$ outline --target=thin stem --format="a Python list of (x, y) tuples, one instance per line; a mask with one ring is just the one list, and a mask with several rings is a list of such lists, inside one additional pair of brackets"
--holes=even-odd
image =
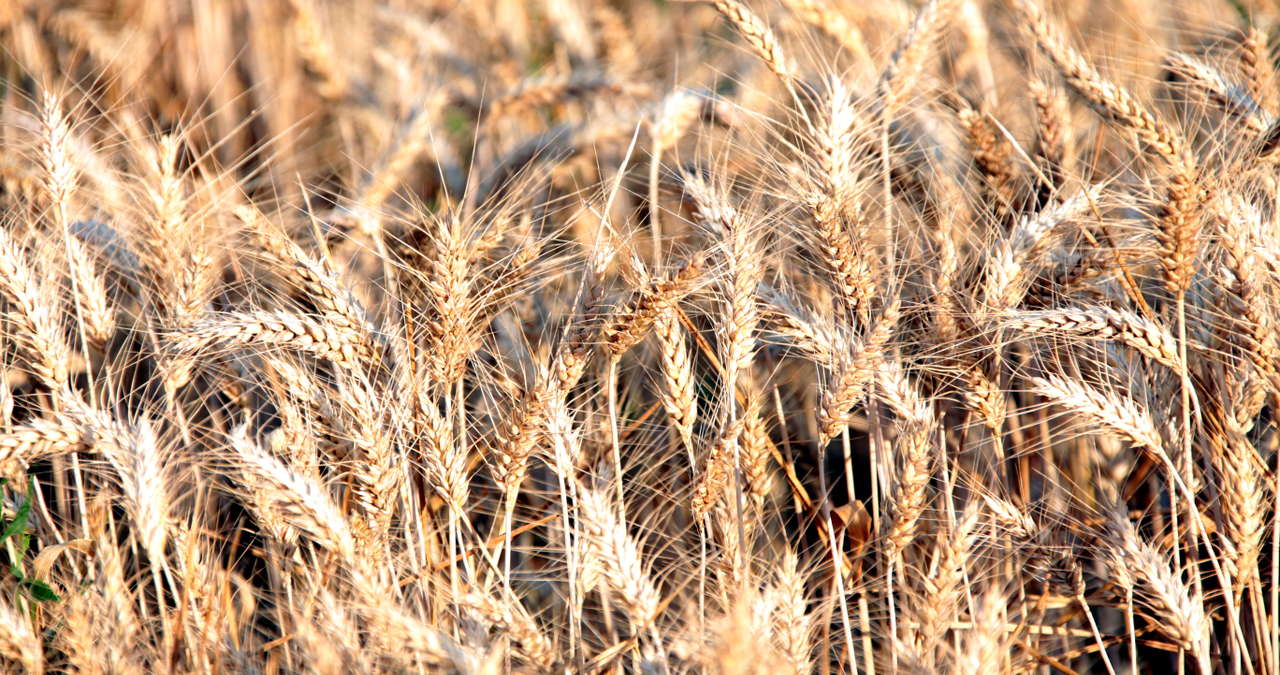
[(662, 233), (660, 218), (659, 189), (659, 179), (662, 148), (656, 136), (653, 140), (651, 156), (649, 166), (648, 189), (649, 212), (652, 247), (652, 265), (656, 269), (661, 265)]

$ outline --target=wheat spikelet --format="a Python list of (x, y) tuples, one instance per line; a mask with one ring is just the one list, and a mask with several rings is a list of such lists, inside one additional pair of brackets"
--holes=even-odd
[(262, 346), (291, 348), (314, 354), (348, 368), (355, 368), (373, 357), (360, 333), (353, 332), (344, 327), (321, 323), (301, 315), (281, 311), (237, 313), (199, 320), (186, 332), (176, 335), (172, 343), (174, 350), (180, 353), (197, 353), (206, 351), (211, 344), (220, 343), (244, 347)]
[[(184, 220), (188, 212), (190, 199), (185, 187), (183, 178), (178, 169), (179, 156), (181, 151), (181, 140), (178, 136), (170, 134), (161, 137), (156, 145), (147, 149), (150, 178), (146, 190), (150, 208), (149, 217), (143, 222), (137, 242), (158, 270), (167, 269), (168, 247), (181, 236)], [(157, 280), (162, 287), (167, 285), (165, 277)]]
[(1161, 435), (1152, 417), (1130, 398), (1098, 390), (1076, 380), (1051, 375), (1046, 378), (1033, 378), (1034, 391), (1058, 405), (1100, 425), (1105, 429), (1153, 452), (1160, 453), (1164, 447)]
[(1007, 600), (998, 591), (988, 591), (977, 601), (971, 629), (965, 633), (956, 660), (957, 669), (969, 672), (1005, 671), (1011, 669), (1008, 647), (1010, 640), (1008, 633), (1006, 616)]
[(1009, 156), (1011, 151), (1006, 142), (987, 115), (982, 114), (966, 105), (958, 112), (958, 117), (967, 135), (972, 150), (974, 162), (985, 178), (985, 182), (994, 198), (998, 216), (1011, 208), (1014, 198), (1013, 189), (1016, 176), (1016, 170)]
[(357, 561), (355, 539), (340, 511), (323, 489), (312, 481), (294, 472), (247, 437), (242, 429), (237, 433), (229, 436), (227, 440), (235, 454), (231, 459), (254, 488), (257, 505), (264, 517), (281, 521), (304, 533), (319, 545), (340, 555), (347, 562)]
[(423, 408), (426, 419), (424, 433), (425, 459), (428, 477), (439, 494), (448, 501), (451, 507), (461, 511), (468, 500), (468, 489), (466, 457), (456, 444), (448, 421), (443, 418), (434, 405), (428, 405)]
[(731, 475), (737, 469), (735, 462), (745, 421), (738, 418), (723, 430), (707, 454), (702, 473), (698, 481), (695, 485), (691, 501), (691, 507), (695, 517), (702, 518), (711, 512), (729, 484)]
[(151, 423), (144, 419), (122, 438), (111, 444), (114, 451), (105, 453), (122, 480), (129, 507), (133, 512), (138, 529), (136, 534), (153, 565), (161, 564), (165, 558), (165, 546), (169, 529), (171, 499), (168, 492), (170, 484), (166, 461)]
[(77, 186), (79, 172), (71, 160), (69, 148), (72, 131), (68, 122), (61, 112), (62, 100), (57, 96), (45, 91), (43, 97), (40, 122), (41, 130), (41, 152), (42, 183), (52, 211), (54, 223), (60, 230), (70, 225), (73, 194)]
[(694, 447), (694, 437), (693, 426), (697, 418), (697, 400), (694, 388), (694, 375), (692, 359), (687, 348), (683, 329), (670, 310), (659, 317), (654, 324), (654, 332), (658, 336), (661, 359), (662, 385), (662, 401), (669, 419), (687, 448), (692, 451)]
[(0, 437), (0, 463), (7, 465), (14, 462), (25, 464), (38, 460), (75, 452), (90, 445), (92, 437), (88, 430), (71, 421), (34, 420), (26, 424), (14, 425)]
[(37, 282), (33, 266), (5, 228), (0, 228), (0, 295), (10, 305), (5, 314), (6, 319), (13, 322), (20, 331), (18, 335), (29, 352), (35, 372), (50, 388), (60, 392), (68, 387), (68, 369), (71, 351), (64, 338), (59, 322), (50, 310), (52, 305), (44, 288)]
[(1091, 187), (1058, 204), (1046, 208), (1038, 213), (1025, 216), (1014, 226), (1007, 239), (1001, 242), (988, 265), (983, 285), (984, 305), (988, 311), (997, 313), (1017, 306), (1025, 296), (1030, 264), (1047, 246), (1054, 229), (1067, 220), (1077, 217), (1096, 202), (1101, 191), (1098, 186)]
[(582, 486), (578, 491), (579, 505), (585, 537), (591, 539), (606, 572), (604, 581), (620, 598), (631, 622), (637, 630), (652, 630), (658, 615), (659, 595), (643, 566), (639, 547), (603, 492)]
[(763, 20), (738, 0), (711, 0), (718, 11), (731, 22), (759, 58), (786, 84), (790, 85), (796, 78), (797, 74), (794, 67), (784, 52), (776, 36), (763, 21)]
[[(524, 393), (516, 403), (511, 414), (501, 421), (496, 430), (498, 449), (495, 465), (497, 478), (509, 495), (514, 495), (526, 474), (528, 462), (533, 453), (550, 417), (550, 409), (562, 402), (583, 376), (592, 350), (591, 338), (599, 328), (588, 316), (575, 319), (552, 357), (550, 364), (540, 370), (532, 389)], [(585, 303), (588, 310), (594, 309), (597, 302), (593, 297)]]
[(41, 125), (42, 152), (41, 157), (43, 186), (50, 208), (54, 228), (62, 233), (75, 300), (81, 314), (87, 337), (100, 348), (110, 337), (115, 329), (115, 315), (104, 284), (83, 246), (71, 233), (74, 204), (73, 194), (77, 187), (79, 172), (70, 158), (71, 127), (61, 111), (62, 103), (59, 98), (46, 92), (42, 106)]
[(987, 375), (979, 365), (974, 364), (965, 369), (964, 377), (963, 403), (970, 409), (978, 413), (983, 423), (995, 433), (999, 433), (1008, 412), (1008, 408), (1006, 395)]
[(926, 655), (932, 652), (945, 633), (948, 625), (957, 611), (960, 591), (960, 584), (973, 554), (977, 538), (981, 534), (982, 512), (975, 504), (970, 504), (959, 517), (953, 528), (939, 544), (936, 552), (935, 571), (925, 582), (926, 590), (920, 601), (920, 628), (917, 637), (917, 648)]
[(702, 273), (704, 264), (703, 258), (699, 256), (687, 262), (669, 279), (654, 283), (623, 308), (615, 312), (606, 322), (602, 329), (606, 346), (616, 359), (630, 349), (644, 337), (660, 316), (666, 314), (686, 295)]
[(1069, 85), (1103, 115), (1133, 131), (1160, 156), (1172, 158), (1184, 155), (1187, 150), (1184, 138), (1138, 102), (1128, 91), (1104, 78), (1076, 49), (1069, 45), (1041, 8), (1031, 0), (1017, 0), (1016, 7), (1027, 21), (1027, 28), (1035, 38), (1039, 47), (1052, 61)]
[(524, 80), (510, 90), (499, 94), (486, 103), (485, 114), (492, 118), (507, 117), (522, 109), (550, 105), (596, 93), (617, 96), (639, 96), (648, 93), (645, 88), (625, 83), (607, 74), (595, 73), (571, 73)]
[(144, 673), (138, 640), (143, 635), (132, 595), (126, 582), (120, 551), (112, 546), (105, 532), (100, 534), (92, 541), (97, 552), (93, 560), (92, 579), (81, 592), (69, 599), (69, 606), (65, 610), (67, 630), (60, 632), (56, 639), (61, 649), (66, 649), (71, 667), (87, 671)]
[(113, 304), (109, 298), (106, 286), (84, 246), (76, 239), (68, 238), (65, 244), (68, 260), (68, 265), (78, 307), (87, 338), (99, 349), (103, 348), (114, 334), (116, 327), (116, 313)]
[(755, 349), (755, 331), (760, 318), (756, 294), (762, 272), (760, 251), (750, 225), (739, 218), (737, 210), (719, 189), (697, 176), (685, 175), (684, 186), (696, 204), (699, 221), (715, 235), (722, 239), (724, 254), (729, 270), (723, 283), (724, 304), (723, 339), (723, 365), (731, 379), (750, 369)]
[(809, 673), (812, 659), (810, 647), (813, 616), (808, 611), (802, 573), (798, 569), (798, 560), (795, 554), (789, 551), (784, 554), (776, 573), (775, 590), (778, 600), (773, 612), (773, 630), (776, 644), (794, 673)]
[(771, 443), (768, 427), (763, 416), (763, 403), (761, 394), (753, 390), (747, 394), (747, 401), (743, 413), (743, 428), (740, 437), (740, 469), (745, 480), (746, 490), (756, 508), (761, 508), (772, 490), (773, 480), (769, 447)]
[(1215, 105), (1229, 115), (1239, 120), (1244, 126), (1255, 134), (1263, 132), (1268, 124), (1265, 114), (1248, 94), (1228, 82), (1223, 74), (1216, 69), (1182, 52), (1173, 52), (1166, 56), (1166, 69), (1186, 79), (1189, 85)]
[(498, 450), (495, 460), (495, 474), (498, 481), (505, 489), (508, 494), (514, 493), (524, 480), (528, 462), (537, 444), (538, 436), (546, 422), (546, 416), (543, 405), (536, 397), (528, 396), (516, 403), (511, 415), (501, 422), (496, 430)]
[(834, 278), (836, 289), (851, 312), (856, 312), (867, 303), (874, 290), (871, 270), (860, 237), (856, 235), (856, 222), (850, 223), (849, 212), (856, 211), (852, 193), (857, 183), (854, 160), (855, 152), (854, 142), (861, 120), (851, 102), (851, 94), (839, 78), (830, 78), (822, 107), (811, 131), (815, 159), (813, 171), (814, 194), (806, 196), (812, 216), (818, 249)]
[(448, 668), (463, 672), (478, 672), (480, 668), (478, 656), (470, 649), (456, 642), (449, 636), (431, 627), (429, 622), (389, 602), (381, 602), (360, 607), (359, 614), (376, 628), (369, 631), (370, 636), (380, 647), (381, 653), (392, 658), (400, 668), (418, 670), (424, 669), (428, 670)]
[(1140, 597), (1148, 609), (1153, 613), (1154, 627), (1192, 653), (1203, 670), (1207, 671), (1208, 624), (1200, 599), (1191, 597), (1186, 587), (1174, 571), (1169, 568), (1167, 559), (1148, 542), (1140, 538), (1128, 518), (1117, 512), (1109, 521), (1110, 540), (1105, 544), (1107, 554), (1104, 560), (1113, 574), (1131, 576), (1137, 580)]
[(508, 632), (516, 642), (520, 651), (526, 659), (539, 668), (552, 671), (559, 659), (558, 653), (553, 644), (549, 642), (534, 622), (517, 603), (506, 602), (492, 597), (488, 594), (473, 593), (460, 600), (462, 604), (482, 616), (486, 622)]
[(1277, 358), (1280, 354), (1272, 327), (1274, 323), (1269, 310), (1264, 290), (1266, 284), (1259, 257), (1256, 253), (1257, 243), (1254, 236), (1262, 225), (1261, 215), (1240, 198), (1228, 198), (1225, 204), (1218, 209), (1218, 220), (1222, 227), (1221, 247), (1226, 254), (1233, 282), (1226, 284), (1229, 292), (1238, 302), (1240, 318), (1230, 320), (1239, 335), (1245, 339), (1250, 360), (1264, 373), (1269, 375), (1275, 372)]
[(1229, 534), (1225, 537), (1229, 544), (1223, 547), (1232, 564), (1236, 588), (1244, 588), (1260, 577), (1258, 566), (1265, 536), (1268, 489), (1259, 470), (1257, 451), (1244, 435), (1235, 431), (1223, 430), (1210, 436), (1211, 460), (1215, 469), (1222, 477), (1220, 490), (1224, 517)]
[(881, 74), (879, 86), (885, 110), (893, 110), (902, 102), (908, 92), (916, 85), (923, 70), (924, 59), (944, 27), (960, 4), (957, 0), (931, 0), (917, 12), (914, 20)]
[(772, 302), (766, 316), (771, 329), (776, 332), (806, 358), (825, 368), (833, 368), (837, 362), (837, 354), (841, 350), (840, 339), (833, 335), (827, 326), (821, 325), (810, 317), (802, 316), (792, 309)]
[[(263, 229), (262, 234), (264, 250), (272, 261), (288, 271), (287, 280), (301, 288), (307, 301), (315, 306), (328, 322), (353, 332), (362, 331), (374, 333), (374, 329), (368, 319), (364, 308), (349, 289), (344, 287), (338, 273), (327, 261), (311, 256), (290, 239), (269, 231), (261, 215), (246, 208), (239, 208), (238, 213), (242, 221)], [(200, 283), (197, 279), (193, 285)]]
[(1071, 123), (1069, 107), (1061, 93), (1051, 90), (1049, 86), (1039, 79), (1033, 79), (1028, 84), (1036, 109), (1037, 131), (1037, 153), (1042, 161), (1048, 184), (1041, 186), (1042, 194), (1060, 188), (1065, 175), (1071, 169), (1070, 160), (1074, 155), (1070, 135)]
[(706, 99), (697, 93), (686, 90), (678, 90), (666, 96), (654, 109), (651, 122), (655, 153), (672, 147), (685, 135), (693, 124), (702, 116), (707, 105)]
[(1265, 110), (1275, 110), (1276, 95), (1273, 90), (1276, 77), (1275, 68), (1269, 53), (1266, 36), (1256, 25), (1250, 25), (1242, 34), (1240, 49), (1240, 58), (1249, 94)]
[(358, 454), (351, 471), (353, 499), (357, 507), (363, 511), (369, 535), (375, 541), (387, 532), (396, 513), (399, 502), (398, 497), (405, 473), (387, 430), (386, 414), (374, 407), (379, 393), (357, 377), (339, 376), (340, 394), (344, 400), (349, 402), (344, 408), (350, 422), (345, 427), (347, 437)]
[(871, 57), (861, 30), (846, 18), (838, 7), (834, 7), (826, 0), (782, 0), (783, 5), (803, 21), (813, 26), (833, 39), (852, 54), (859, 63), (870, 62)]
[(475, 284), (463, 221), (454, 213), (435, 224), (434, 252), (429, 259), (427, 274), (422, 282), (427, 294), (426, 299), (432, 311), (422, 329), (427, 342), (427, 357), (433, 379), (445, 384), (453, 383), (463, 376), (467, 358), (473, 351), (471, 304), (474, 300)]
[(925, 493), (932, 475), (931, 466), (932, 460), (930, 438), (932, 432), (933, 414), (928, 404), (924, 401), (899, 364), (884, 360), (877, 369), (878, 391), (881, 399), (898, 416), (899, 434), (893, 446), (894, 454), (902, 463), (894, 484), (893, 515), (892, 525), (887, 529), (888, 547), (891, 559), (896, 559), (916, 537), (916, 525), (926, 506)]
[(1181, 372), (1184, 365), (1179, 354), (1177, 339), (1167, 330), (1155, 323), (1130, 312), (1101, 307), (1077, 307), (1057, 310), (1008, 313), (1000, 325), (1008, 328), (1030, 334), (1057, 333), (1094, 340), (1120, 341), (1154, 361), (1166, 366), (1174, 372)]
[(877, 366), (896, 327), (899, 316), (899, 307), (896, 301), (887, 308), (864, 340), (844, 354), (839, 360), (835, 377), (831, 386), (823, 390), (821, 408), (817, 411), (823, 446), (842, 433), (849, 423), (852, 407), (860, 401), (875, 372)]

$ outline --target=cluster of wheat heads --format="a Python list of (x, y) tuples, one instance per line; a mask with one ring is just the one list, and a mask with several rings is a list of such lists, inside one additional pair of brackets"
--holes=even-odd
[(1034, 0), (608, 2), (604, 0), (289, 0), (13, 0), (0, 6), (0, 465), (5, 480), (0, 584), (0, 657), (7, 672), (643, 672), (647, 673), (1160, 672), (1280, 673), (1277, 495), (1280, 286), (1280, 87), (1272, 50), (1280, 14), (1258, 2), (1041, 3)]

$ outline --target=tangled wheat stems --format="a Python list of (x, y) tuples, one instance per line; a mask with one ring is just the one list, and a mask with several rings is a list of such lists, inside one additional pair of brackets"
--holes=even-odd
[(1038, 3), (1031, 0), (838, 3), (827, 0), (442, 2), (15, 2), (0, 12), (0, 457), (8, 575), (0, 579), (0, 662), (14, 672), (532, 672), (1280, 672), (1276, 427), (1280, 243), (1277, 239), (1275, 10), (1260, 3)]

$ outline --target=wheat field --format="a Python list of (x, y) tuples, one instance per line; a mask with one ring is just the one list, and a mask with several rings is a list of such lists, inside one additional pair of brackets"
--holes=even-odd
[(0, 653), (4, 672), (139, 673), (1280, 673), (1280, 141), (1280, 9), (1263, 0), (863, 0), (9, 0), (0, 4)]

